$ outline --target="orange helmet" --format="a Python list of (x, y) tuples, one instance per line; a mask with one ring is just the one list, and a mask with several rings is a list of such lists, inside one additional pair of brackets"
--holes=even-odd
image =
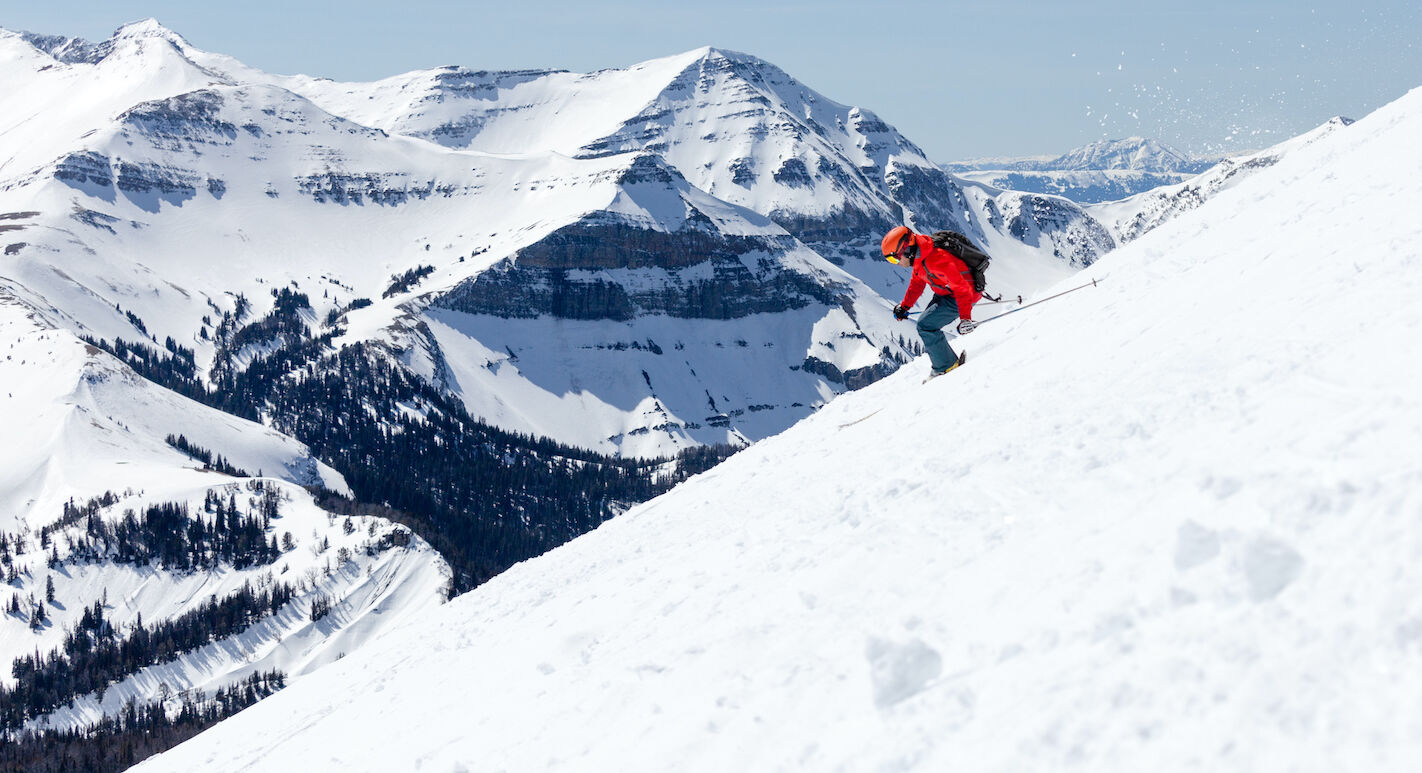
[(912, 236), (913, 232), (905, 226), (899, 226), (890, 230), (884, 237), (881, 243), (881, 249), (884, 256), (890, 263), (899, 264), (902, 253), (905, 246), (904, 242)]

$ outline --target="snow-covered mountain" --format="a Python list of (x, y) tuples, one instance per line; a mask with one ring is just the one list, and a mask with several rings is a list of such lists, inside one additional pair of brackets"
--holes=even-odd
[(1195, 158), (1156, 139), (1131, 137), (1125, 139), (1096, 141), (1054, 157), (1048, 156), (978, 159), (944, 165), (951, 171), (972, 171), (986, 169), (1021, 171), (1075, 171), (1126, 170), (1146, 172), (1191, 174), (1203, 171), (1214, 164), (1215, 160)]
[(1166, 185), (1180, 182), (1213, 166), (1219, 159), (1195, 158), (1154, 139), (1133, 137), (1125, 139), (1097, 141), (1054, 157), (989, 158), (945, 164), (944, 168), (963, 178), (1007, 189), (1058, 195), (1082, 203), (1095, 203), (1125, 198)]
[[(170, 338), (194, 351), (197, 375), (207, 381), (273, 348), (268, 340), (236, 352), (214, 336), (221, 316), (234, 314), (233, 330), (274, 310), (280, 287), (305, 296), (304, 318), (313, 336), (342, 325), (340, 343), (372, 342), (494, 426), (607, 452), (646, 458), (705, 443), (740, 443), (781, 431), (834, 393), (884, 376), (913, 352), (884, 312), (906, 281), (872, 249), (882, 231), (899, 222), (969, 232), (995, 254), (993, 289), (1023, 293), (1078, 270), (1115, 244), (1101, 225), (1067, 202), (964, 184), (935, 168), (918, 149), (866, 110), (834, 104), (761, 59), (707, 48), (629, 68), (595, 73), (424, 71), (365, 85), (270, 75), (196, 48), (152, 20), (124, 27), (104, 44), (0, 33), (0, 78), (21, 109), (0, 119), (7, 140), (0, 163), (0, 208), (18, 214), (2, 274), (28, 289), (49, 321), (97, 338), (134, 340), (136, 316), (151, 340)], [(755, 355), (734, 374), (722, 362), (728, 348)]]
[[(442, 603), (451, 571), (437, 553), (406, 528), (377, 517), (355, 516), (347, 523), (316, 507), (306, 487), (350, 492), (344, 479), (301, 444), (272, 430), (192, 401), (145, 380), (110, 355), (44, 322), (0, 285), (0, 405), (0, 435), (9, 441), (0, 449), (0, 571), (8, 585), (0, 587), (0, 655), (8, 664), (25, 655), (63, 649), (75, 629), (97, 609), (116, 637), (141, 653), (134, 637), (185, 617), (211, 627), (212, 608), (248, 616), (244, 624), (209, 628), (211, 643), (174, 649), (171, 656), (135, 657), (132, 667), (110, 669), (111, 682), (98, 689), (71, 689), (33, 679), (19, 668), (5, 671), (2, 720), (7, 731), (28, 719), (29, 727), (77, 728), (118, 713), (130, 699), (144, 705), (163, 697), (215, 692), (259, 672), (281, 671), (293, 681)], [(211, 530), (201, 536), (174, 534), (152, 521), (156, 507), (183, 506)], [(268, 519), (270, 550), (230, 538), (247, 519)], [(244, 593), (267, 594), (271, 609), (250, 608)], [(313, 620), (312, 604), (327, 604), (330, 612)], [(199, 556), (201, 568), (173, 558)]]
[[(1039, 281), (1060, 260), (1079, 268), (1113, 245), (1076, 207), (1051, 199), (985, 190), (940, 173), (920, 149), (868, 110), (839, 104), (804, 86), (778, 67), (750, 55), (708, 47), (618, 70), (607, 70), (585, 75), (558, 71), (474, 72), (458, 68), (412, 73), (365, 85), (306, 78), (280, 78), (275, 81), (334, 112), (394, 133), (422, 137), (449, 147), (516, 154), (553, 150), (571, 156), (592, 157), (641, 151), (656, 153), (695, 186), (723, 200), (766, 215), (810, 247), (881, 291), (900, 288), (903, 280), (877, 260), (871, 238), (904, 221), (925, 231), (948, 227), (973, 236), (1022, 274), (1000, 279), (1009, 289)], [(1041, 253), (1055, 258), (1040, 266)]]
[[(1406, 770), (1422, 755), (1419, 654), (1422, 470), (1412, 449), (1422, 431), (1422, 363), (1407, 354), (1422, 328), (1421, 222), (1407, 211), (1422, 195), (1422, 89), (1343, 130), (1312, 142), (1112, 254), (1080, 276), (1103, 282), (973, 333), (967, 367), (924, 385), (922, 360), (867, 388), (841, 396), (807, 420), (548, 555), (527, 563), (141, 767), (141, 771), (466, 769), (773, 770), (783, 769)], [(1347, 260), (1315, 247), (1321, 240), (1352, 244)]]

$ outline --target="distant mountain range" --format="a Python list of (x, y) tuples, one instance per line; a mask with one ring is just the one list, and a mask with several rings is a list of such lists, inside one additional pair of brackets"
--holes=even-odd
[(1081, 203), (1097, 203), (1125, 198), (1164, 185), (1178, 183), (1215, 165), (1221, 159), (1192, 157), (1157, 140), (1133, 137), (1128, 139), (1098, 141), (1057, 156), (1002, 158), (989, 158), (944, 164), (944, 168), (964, 178), (1003, 188), (1059, 195)]

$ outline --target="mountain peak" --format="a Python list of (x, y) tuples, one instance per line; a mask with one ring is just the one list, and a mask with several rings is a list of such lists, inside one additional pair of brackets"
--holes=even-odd
[(180, 53), (192, 48), (182, 36), (163, 25), (154, 18), (150, 17), (142, 20), (128, 23), (115, 30), (108, 39), (99, 43), (93, 43), (81, 38), (23, 32), (19, 35), (32, 46), (67, 64), (97, 64), (125, 44), (134, 45), (146, 40), (161, 40)]
[(161, 24), (156, 18), (148, 17), (148, 18), (128, 23), (118, 28), (111, 36), (110, 40), (146, 38), (158, 38), (182, 46), (188, 46), (187, 42), (181, 35)]
[(1181, 171), (1193, 162), (1187, 155), (1157, 140), (1134, 136), (1126, 138), (1096, 141), (1068, 153), (1050, 162), (1052, 166), (1065, 169), (1120, 169), (1154, 171)]
[(755, 56), (741, 52), (731, 50), (708, 45), (696, 50), (703, 58), (718, 58), (741, 62), (759, 63), (764, 64), (766, 61)]

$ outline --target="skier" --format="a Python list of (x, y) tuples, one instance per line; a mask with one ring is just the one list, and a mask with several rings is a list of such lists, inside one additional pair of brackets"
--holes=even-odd
[(915, 233), (907, 227), (899, 226), (890, 230), (882, 240), (881, 247), (884, 256), (889, 262), (898, 265), (906, 261), (912, 268), (912, 275), (903, 302), (892, 309), (895, 319), (904, 320), (927, 286), (933, 290), (934, 297), (918, 318), (917, 330), (929, 355), (932, 369), (930, 378), (946, 373), (964, 362), (966, 354), (959, 356), (953, 352), (942, 329), (956, 318), (960, 319), (956, 331), (965, 336), (977, 327), (971, 318), (973, 305), (983, 296), (976, 287), (974, 275), (965, 262), (952, 252), (937, 245), (933, 237)]

